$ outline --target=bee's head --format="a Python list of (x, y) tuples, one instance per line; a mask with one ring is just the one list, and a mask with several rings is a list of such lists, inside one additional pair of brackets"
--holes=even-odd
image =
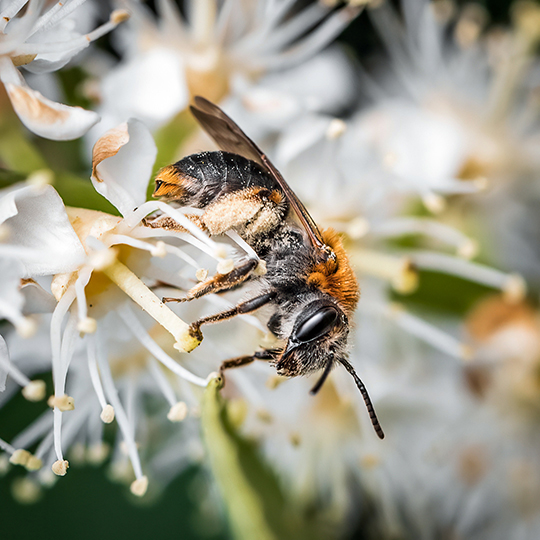
[(346, 357), (349, 328), (348, 319), (341, 309), (332, 300), (318, 299), (306, 305), (296, 317), (284, 351), (275, 364), (279, 375), (289, 376), (306, 375), (326, 367), (329, 362), (333, 363), (333, 358)]
[(353, 367), (347, 360), (347, 341), (349, 330), (349, 324), (346, 314), (334, 303), (328, 299), (319, 299), (307, 304), (296, 316), (292, 330), (284, 351), (277, 359), (275, 363), (278, 374), (289, 377), (309, 374), (322, 369), (323, 373), (311, 391), (312, 395), (318, 392), (335, 364), (339, 363), (346, 369), (353, 378), (365, 401), (372, 424), (379, 438), (384, 438), (384, 434), (366, 389), (363, 383), (356, 373)]

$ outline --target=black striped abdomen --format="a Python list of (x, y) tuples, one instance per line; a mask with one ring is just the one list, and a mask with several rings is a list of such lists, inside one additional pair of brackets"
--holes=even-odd
[(183, 206), (189, 206), (197, 208), (204, 208), (215, 200), (232, 193), (250, 188), (265, 188), (271, 191), (281, 191), (276, 181), (256, 163), (241, 156), (226, 152), (218, 151), (214, 152), (204, 152), (188, 156), (177, 162), (162, 169), (157, 176), (154, 197), (162, 197), (167, 200), (176, 201)]

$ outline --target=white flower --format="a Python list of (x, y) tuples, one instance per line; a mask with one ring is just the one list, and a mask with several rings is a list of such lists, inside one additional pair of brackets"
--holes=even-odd
[(0, 79), (4, 85), (16, 113), (28, 129), (43, 137), (58, 140), (67, 140), (79, 137), (91, 128), (100, 118), (96, 113), (54, 102), (27, 86), (26, 82), (17, 68), (21, 66), (34, 73), (41, 73), (54, 71), (64, 66), (78, 53), (87, 47), (93, 41), (111, 30), (128, 17), (125, 11), (114, 11), (109, 22), (87, 34), (81, 34), (74, 29), (69, 18), (71, 12), (82, 2), (58, 2), (44, 12), (44, 2), (40, 0), (3, 0), (0, 4)]
[[(228, 0), (219, 4), (214, 0), (188, 1), (184, 3), (183, 16), (171, 0), (157, 2), (158, 18), (138, 2), (130, 2), (131, 20), (124, 26), (120, 45), (124, 60), (102, 79), (100, 95), (100, 111), (105, 126), (115, 125), (119, 118), (134, 116), (141, 119), (150, 127), (158, 127), (188, 105), (190, 96), (204, 95), (214, 101), (219, 101), (230, 93), (233, 87), (238, 87), (241, 95), (242, 88), (251, 87), (251, 82), (265, 74), (283, 71), (292, 66), (301, 71), (295, 75), (291, 69), (289, 87), (298, 86), (298, 81), (305, 83), (306, 61), (329, 44), (362, 9), (349, 6), (334, 10), (317, 1), (302, 9), (295, 10), (294, 2), (281, 1), (276, 3), (265, 0), (248, 3), (238, 3)], [(333, 100), (328, 96), (350, 95), (350, 73), (344, 57), (336, 54), (309, 70), (315, 93), (313, 107)], [(268, 80), (268, 90), (275, 93), (263, 99), (268, 107), (279, 95), (278, 89), (272, 90), (273, 82)], [(317, 80), (314, 73), (319, 72), (323, 62), (329, 77)], [(257, 101), (254, 94), (250, 102)]]
[[(99, 418), (107, 423), (117, 419), (136, 478), (131, 489), (137, 495), (143, 495), (147, 484), (135, 443), (137, 428), (131, 400), (146, 392), (159, 393), (170, 406), (169, 419), (173, 422), (181, 421), (187, 414), (185, 400), (194, 402), (189, 386), (179, 386), (186, 398), (180, 399), (155, 359), (177, 376), (197, 386), (205, 386), (209, 369), (200, 378), (172, 358), (180, 351), (191, 351), (199, 342), (188, 333), (188, 327), (141, 279), (154, 283), (167, 283), (169, 287), (189, 288), (189, 279), (200, 268), (189, 251), (206, 253), (205, 265), (214, 258), (220, 265), (232, 255), (232, 246), (218, 245), (198, 229), (180, 212), (158, 201), (145, 202), (147, 185), (157, 150), (148, 131), (139, 121), (130, 120), (105, 134), (95, 145), (92, 181), (97, 190), (116, 206), (123, 217), (77, 208), (66, 208), (52, 186), (30, 186), (8, 191), (0, 200), (0, 222), (6, 233), (0, 247), (0, 261), (13, 270), (13, 279), (3, 283), (7, 291), (0, 295), (0, 305), (12, 295), (17, 301), (6, 315), (18, 328), (31, 299), (24, 304), (15, 286), (21, 278), (43, 281), (47, 275), (54, 298), (52, 316), (41, 321), (50, 328), (50, 345), (40, 350), (39, 357), (52, 362), (54, 393), (48, 402), (55, 412), (46, 414), (11, 443), (1, 442), (8, 454), (19, 456), (18, 450), (35, 443), (52, 427), (52, 432), (39, 443), (34, 457), (53, 465), (54, 474), (64, 475), (69, 465), (64, 458), (63, 448), (72, 444), (83, 429), (96, 444), (103, 442)], [(6, 372), (29, 393), (31, 382), (24, 373), (33, 371), (20, 356), (20, 348), (12, 337), (7, 340), (11, 355), (10, 361), (2, 341), (0, 368), (3, 382)], [(194, 233), (177, 233), (144, 226), (142, 220), (158, 209)], [(170, 334), (167, 339), (134, 312), (130, 298)], [(62, 415), (67, 415), (64, 429)]]

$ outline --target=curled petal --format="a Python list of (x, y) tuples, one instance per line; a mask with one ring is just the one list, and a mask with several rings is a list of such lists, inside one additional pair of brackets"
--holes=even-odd
[(72, 107), (46, 99), (42, 94), (23, 85), (18, 85), (11, 83), (7, 83), (6, 88), (13, 107), (16, 113), (27, 128), (42, 137), (55, 140), (70, 140), (80, 137), (99, 121), (99, 117), (96, 113), (77, 107)]
[(154, 141), (149, 131), (143, 123), (135, 119), (131, 119), (126, 123), (122, 124), (106, 132), (96, 143), (93, 149), (92, 182), (96, 190), (109, 200), (124, 216), (131, 212), (146, 200), (146, 191), (157, 151)]

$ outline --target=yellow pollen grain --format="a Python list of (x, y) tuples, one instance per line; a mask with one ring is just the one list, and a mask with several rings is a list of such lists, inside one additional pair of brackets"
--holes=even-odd
[(13, 498), (20, 504), (34, 504), (40, 499), (42, 492), (40, 485), (35, 481), (27, 477), (23, 477), (14, 479), (11, 489)]
[(265, 261), (261, 260), (260, 260), (256, 268), (254, 269), (253, 274), (257, 276), (264, 276), (267, 272), (267, 266)]
[(130, 14), (127, 10), (123, 9), (117, 9), (112, 12), (110, 17), (110, 21), (115, 24), (119, 24), (129, 19), (130, 18)]
[(107, 404), (103, 409), (100, 415), (101, 420), (106, 424), (109, 424), (113, 422), (115, 417), (115, 412), (113, 406), (109, 404)]
[(216, 271), (220, 274), (226, 274), (230, 272), (234, 269), (234, 261), (231, 259), (227, 259), (220, 261), (217, 266)]
[(204, 268), (199, 268), (196, 272), (196, 277), (198, 281), (202, 282), (206, 280), (208, 276), (208, 270)]
[(26, 464), (25, 468), (30, 472), (36, 471), (42, 468), (43, 463), (41, 459), (33, 455), (30, 455)]
[(188, 412), (188, 408), (185, 402), (180, 401), (171, 407), (167, 415), (168, 420), (172, 422), (180, 422), (184, 420), (187, 416)]
[(78, 321), (77, 327), (78, 331), (84, 334), (94, 334), (97, 328), (97, 322), (95, 318), (90, 317), (86, 317)]
[(512, 303), (517, 303), (521, 301), (525, 297), (527, 290), (527, 286), (525, 281), (521, 275), (517, 274), (510, 274), (507, 279), (502, 291), (505, 301)]
[(48, 406), (52, 408), (56, 408), (63, 412), (74, 410), (75, 407), (74, 402), (74, 398), (65, 394), (61, 396), (56, 396), (54, 395), (50, 396), (47, 402)]
[(96, 466), (102, 464), (108, 456), (110, 452), (110, 447), (107, 443), (101, 442), (92, 445), (88, 448), (87, 455), (87, 459), (89, 463)]
[(29, 383), (22, 389), (22, 393), (23, 397), (29, 401), (33, 402), (37, 402), (43, 400), (46, 395), (46, 385), (44, 381), (40, 380), (34, 380)]
[(131, 493), (136, 496), (141, 497), (145, 495), (147, 491), (148, 485), (148, 479), (145, 475), (141, 477), (132, 482), (130, 489)]
[(65, 476), (69, 467), (69, 462), (66, 460), (56, 460), (58, 461), (54, 462), (51, 468), (54, 474), (58, 476)]
[(27, 450), (23, 449), (17, 449), (13, 453), (9, 459), (10, 463), (14, 465), (20, 465), (24, 467), (27, 463), (31, 455)]

